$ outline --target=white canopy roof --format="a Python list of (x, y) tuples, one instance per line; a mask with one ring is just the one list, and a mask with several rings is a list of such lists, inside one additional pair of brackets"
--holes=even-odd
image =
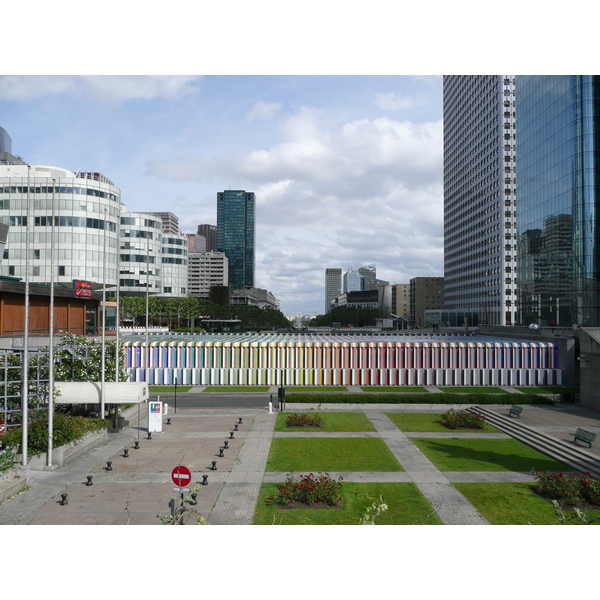
[[(99, 403), (101, 398), (101, 382), (55, 382), (55, 388), (56, 394), (54, 400), (56, 404), (90, 404)], [(149, 389), (147, 383), (127, 382), (105, 382), (104, 385), (105, 396), (104, 401), (108, 404), (124, 404), (139, 403), (143, 402), (149, 398)]]

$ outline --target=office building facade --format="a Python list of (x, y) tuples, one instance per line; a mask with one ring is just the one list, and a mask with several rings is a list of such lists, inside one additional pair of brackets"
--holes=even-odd
[(216, 286), (228, 286), (228, 260), (224, 253), (214, 252), (194, 252), (189, 254), (188, 287), (190, 296), (202, 298), (208, 300), (210, 297), (210, 288)]
[(410, 321), (414, 326), (421, 327), (426, 325), (425, 311), (430, 310), (441, 310), (444, 306), (444, 277), (417, 277), (411, 279), (409, 283), (410, 303)]
[(445, 309), (478, 311), (481, 322), (492, 324), (515, 324), (516, 305), (516, 117), (514, 76), (485, 75), (481, 76), (445, 76), (443, 82), (444, 112), (444, 284)]
[(521, 324), (529, 324), (569, 326), (573, 324), (590, 327), (600, 327), (600, 294), (598, 260), (600, 244), (598, 217), (600, 185), (598, 165), (600, 153), (600, 76), (516, 76), (517, 137), (517, 170), (518, 192), (517, 198), (518, 256), (517, 262), (518, 320)]
[(327, 268), (325, 271), (325, 305), (324, 312), (326, 313), (331, 310), (331, 302), (336, 298), (342, 294), (342, 268)]
[(247, 287), (254, 287), (255, 257), (255, 193), (239, 190), (227, 190), (217, 194), (217, 251), (222, 252), (227, 256), (229, 263), (229, 285), (231, 289), (243, 289)]
[(202, 236), (206, 241), (205, 244), (205, 248), (203, 251), (209, 252), (213, 252), (217, 251), (217, 226), (209, 224), (202, 224), (198, 226), (197, 233), (198, 236)]

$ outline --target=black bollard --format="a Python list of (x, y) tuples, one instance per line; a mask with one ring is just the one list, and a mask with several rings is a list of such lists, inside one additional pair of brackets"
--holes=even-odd
[(62, 499), (60, 503), (63, 507), (64, 506), (68, 504), (68, 494), (65, 493), (60, 495)]
[(128, 453), (128, 449), (127, 448), (122, 452), (124, 452), (123, 457), (127, 458), (129, 457)]
[(135, 441), (134, 444), (135, 444), (134, 449), (139, 449), (139, 441)]
[(208, 475), (204, 475), (202, 476), (203, 480), (201, 483), (201, 485), (208, 485), (207, 478), (208, 480)]
[(224, 442), (224, 449), (228, 449), (228, 442), (226, 439)]
[(91, 476), (87, 476), (87, 483), (84, 485), (88, 486), (92, 486), (93, 485), (92, 480), (93, 476), (89, 475)]
[(168, 418), (167, 421), (166, 425), (167, 423), (167, 425), (171, 425), (171, 418)]
[(217, 465), (217, 461), (212, 461), (211, 464), (212, 466), (209, 468), (212, 470), (217, 470), (216, 463)]
[(234, 426), (234, 430), (237, 431), (238, 431), (238, 424), (235, 424)]
[(223, 450), (221, 447), (219, 450), (219, 455), (217, 456), (221, 457), (224, 457)]
[(193, 493), (191, 494), (192, 500), (192, 504), (197, 505), (197, 493)]
[(230, 439), (234, 439), (234, 432), (232, 432), (234, 431), (230, 432)]
[(239, 420), (239, 424), (242, 424), (242, 417), (240, 417)]
[(148, 440), (151, 440), (152, 438), (152, 433), (150, 432), (148, 432), (147, 437)]
[(112, 463), (111, 461), (107, 461), (107, 465), (106, 470), (108, 471), (112, 470)]

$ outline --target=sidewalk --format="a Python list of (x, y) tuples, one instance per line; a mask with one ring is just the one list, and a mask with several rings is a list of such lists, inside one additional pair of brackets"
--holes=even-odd
[[(411, 481), (416, 484), (445, 524), (486, 524), (485, 520), (451, 484), (457, 481), (533, 481), (530, 473), (441, 473), (411, 441), (412, 434), (398, 430), (384, 412), (438, 412), (448, 410), (449, 405), (343, 405), (322, 403), (318, 411), (363, 411), (376, 427), (376, 432), (356, 433), (273, 433), (277, 413), (269, 414), (267, 409), (191, 409), (169, 415), (172, 425), (163, 424), (163, 432), (155, 432), (149, 440), (145, 428), (129, 428), (110, 436), (110, 441), (73, 463), (55, 471), (29, 472), (33, 481), (31, 488), (0, 504), (0, 524), (43, 524), (98, 525), (121, 524), (160, 525), (159, 515), (169, 515), (168, 501), (177, 495), (169, 473), (179, 464), (187, 466), (193, 475), (192, 487), (203, 482), (194, 508), (213, 525), (251, 525), (261, 483), (284, 481), (285, 473), (264, 473), (272, 438), (276, 436), (334, 436), (349, 437), (380, 436), (406, 470), (398, 473), (330, 473), (334, 477), (342, 476), (346, 482)], [(526, 407), (521, 418), (523, 423), (560, 438), (573, 440), (567, 434), (581, 426), (600, 434), (600, 415), (575, 405)], [(316, 410), (318, 405), (288, 404), (286, 412)], [(504, 434), (451, 433), (452, 437), (505, 437)], [(68, 494), (68, 505), (61, 505), (61, 494)], [(492, 407), (502, 415), (507, 408), (498, 405)], [(591, 451), (600, 455), (597, 445)], [(91, 475), (93, 485), (86, 485)], [(124, 457), (124, 449), (128, 450), (129, 457)], [(112, 468), (107, 470), (108, 460)]]

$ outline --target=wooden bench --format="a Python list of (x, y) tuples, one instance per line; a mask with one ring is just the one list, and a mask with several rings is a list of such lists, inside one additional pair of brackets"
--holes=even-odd
[(569, 434), (574, 436), (574, 441), (579, 440), (583, 442), (588, 443), (590, 448), (592, 447), (592, 443), (596, 438), (596, 434), (588, 431), (581, 428), (578, 428), (576, 432), (577, 433)]
[(510, 407), (509, 411), (509, 415), (513, 414), (517, 415), (518, 418), (520, 418), (520, 414), (523, 412), (523, 408), (520, 406), (514, 405)]

